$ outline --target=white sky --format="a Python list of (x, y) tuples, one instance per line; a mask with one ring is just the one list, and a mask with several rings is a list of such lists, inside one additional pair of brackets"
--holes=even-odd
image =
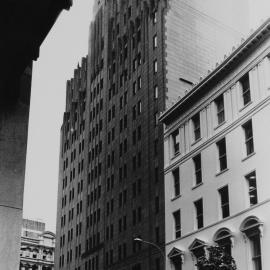
[(32, 85), (30, 116), (29, 126), (27, 159), (24, 196), (24, 211), (23, 216), (26, 218), (42, 219), (46, 224), (46, 229), (55, 231), (56, 214), (59, 154), (60, 130), (65, 104), (65, 92), (66, 80), (70, 79), (73, 75), (73, 71), (83, 56), (87, 55), (88, 47), (88, 32), (92, 14), (93, 0), (75, 0), (70, 10), (62, 12), (40, 49), (40, 56), (37, 62), (34, 63)]
[[(63, 11), (47, 37), (41, 48), (39, 60), (34, 63), (29, 130), (24, 199), (24, 217), (29, 218), (43, 220), (46, 224), (46, 230), (55, 231), (57, 199), (60, 129), (62, 122), (63, 113), (65, 108), (65, 90), (66, 80), (72, 78), (74, 69), (81, 60), (81, 57), (87, 55), (88, 39), (88, 31), (91, 18), (93, 4), (94, 0), (75, 0), (72, 8), (68, 11)], [(261, 18), (266, 18), (270, 16), (270, 0), (250, 0), (252, 5), (251, 11), (252, 23), (252, 27), (257, 27)]]

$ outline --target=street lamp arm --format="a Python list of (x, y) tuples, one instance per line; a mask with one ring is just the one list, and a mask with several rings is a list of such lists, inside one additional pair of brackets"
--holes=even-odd
[(139, 238), (135, 238), (134, 241), (137, 241), (145, 243), (153, 246), (158, 249), (166, 261), (166, 258), (164, 252), (157, 244), (147, 241), (144, 240)]

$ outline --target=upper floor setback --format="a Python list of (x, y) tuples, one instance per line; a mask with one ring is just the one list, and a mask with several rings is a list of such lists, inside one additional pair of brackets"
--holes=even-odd
[(242, 122), (255, 111), (259, 109), (269, 99), (270, 91), (270, 20), (268, 20), (230, 55), (226, 60), (207, 76), (187, 94), (161, 116), (160, 119), (165, 125), (164, 137), (165, 159), (165, 169), (180, 159), (211, 141), (213, 138), (221, 136), (229, 129)]

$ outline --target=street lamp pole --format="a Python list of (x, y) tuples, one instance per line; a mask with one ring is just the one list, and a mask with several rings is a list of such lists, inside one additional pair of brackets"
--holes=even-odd
[(156, 248), (157, 248), (162, 255), (164, 259), (164, 261), (166, 261), (166, 257), (163, 250), (156, 244), (148, 241), (146, 241), (140, 238), (134, 238), (134, 241), (138, 242), (142, 242), (150, 245), (155, 247)]

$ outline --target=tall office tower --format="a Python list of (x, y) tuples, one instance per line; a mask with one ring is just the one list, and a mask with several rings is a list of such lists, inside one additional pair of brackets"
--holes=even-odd
[(84, 168), (86, 161), (84, 161), (84, 149), (87, 149), (85, 126), (86, 117), (85, 106), (86, 102), (87, 72), (87, 58), (82, 58), (82, 63), (74, 72), (74, 78), (68, 81), (66, 87), (66, 106), (61, 129), (61, 145), (59, 171), (58, 196), (57, 221), (57, 232), (55, 254), (55, 269), (74, 269), (75, 262), (77, 266), (80, 257), (84, 248), (84, 242), (82, 237), (82, 232), (85, 227), (85, 221), (82, 217), (83, 205), (83, 189), (87, 187), (86, 181), (83, 176)]
[[(77, 81), (85, 80), (86, 64), (83, 60), (83, 72), (76, 71), (74, 79), (68, 84), (67, 97), (67, 105), (62, 130), (59, 187), (56, 257), (56, 269), (95, 270), (99, 269), (136, 270), (164, 269), (164, 256), (157, 246), (164, 250), (164, 202), (162, 126), (158, 124), (158, 115), (180, 95), (181, 96), (211, 67), (211, 63), (222, 57), (239, 38), (244, 31), (246, 18), (242, 2), (208, 0), (202, 5), (201, 1), (130, 1), (96, 1), (93, 21), (90, 27), (87, 80), (87, 89), (81, 88)], [(226, 17), (231, 23), (238, 18), (240, 7), (242, 19), (235, 27), (226, 23)], [(85, 111), (81, 112), (81, 103), (85, 105)], [(84, 91), (83, 99), (79, 99), (81, 91)], [(137, 238), (152, 244), (133, 240)], [(80, 126), (84, 127), (80, 133)]]

